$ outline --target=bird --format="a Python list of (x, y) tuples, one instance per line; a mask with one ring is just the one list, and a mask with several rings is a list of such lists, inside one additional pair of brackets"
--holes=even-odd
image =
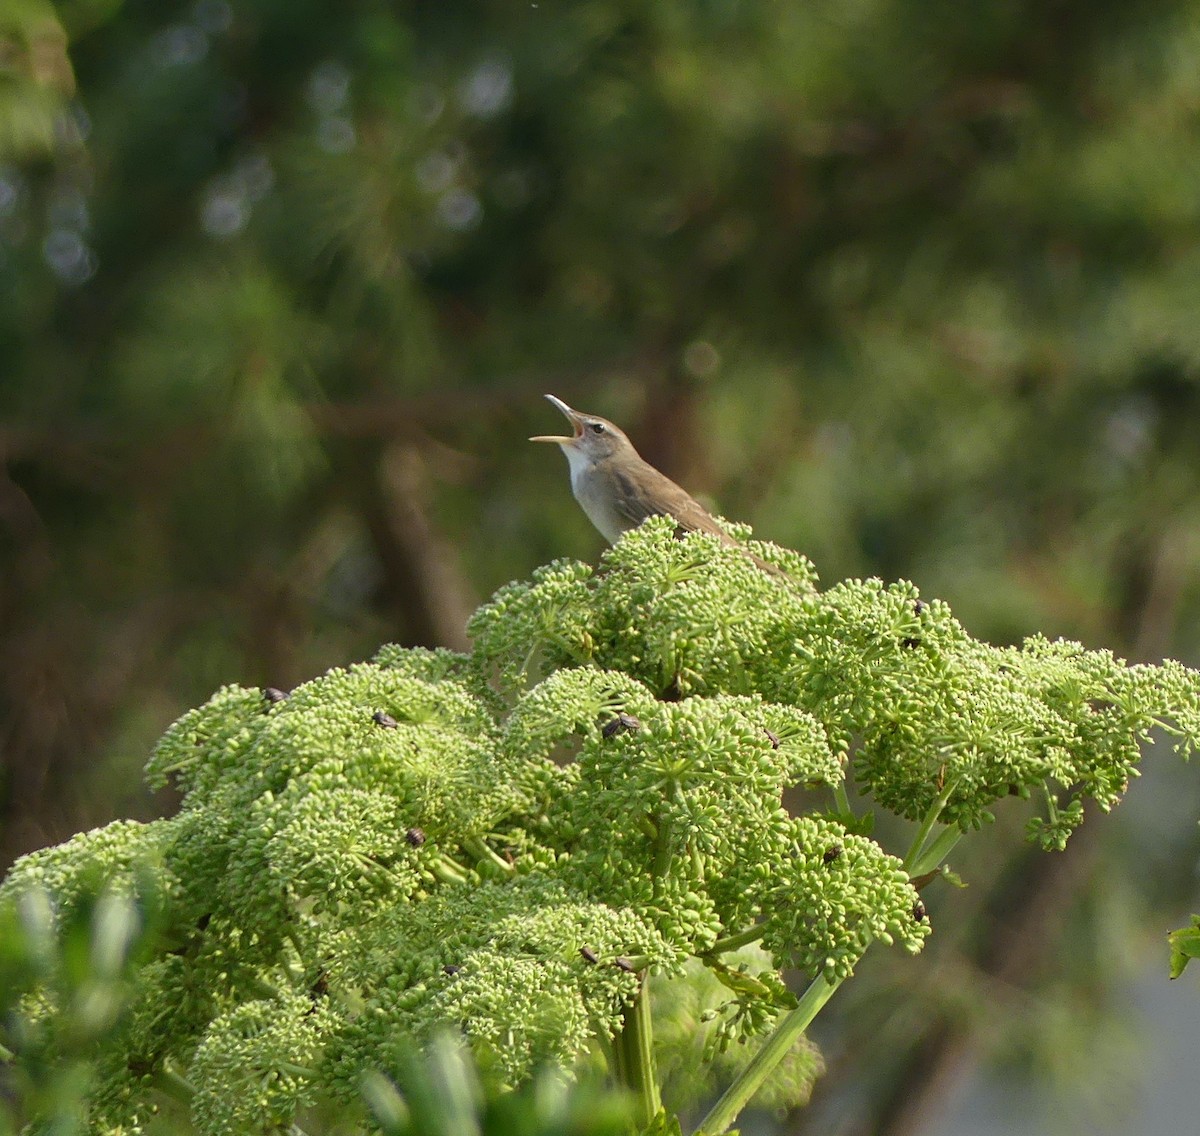
[[(546, 397), (570, 422), (574, 432), (569, 436), (537, 435), (529, 441), (558, 444), (568, 460), (573, 494), (594, 526), (611, 543), (650, 516), (667, 515), (677, 522), (677, 535), (700, 531), (717, 537), (724, 545), (739, 546), (711, 514), (681, 487), (642, 458), (624, 431), (612, 422), (600, 416), (578, 412), (552, 393)], [(748, 553), (754, 562), (772, 575), (783, 575), (781, 570)]]

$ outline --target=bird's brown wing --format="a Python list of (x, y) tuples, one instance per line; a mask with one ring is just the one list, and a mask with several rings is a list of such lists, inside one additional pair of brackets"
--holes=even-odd
[(635, 526), (651, 515), (668, 515), (677, 520), (681, 532), (700, 531), (717, 536), (727, 543), (733, 543), (728, 535), (705, 509), (679, 486), (647, 463), (642, 463), (637, 473), (637, 481), (621, 470), (614, 471), (615, 509)]
[[(681, 536), (690, 531), (700, 531), (716, 536), (725, 544), (738, 547), (737, 542), (725, 532), (711, 515), (682, 488), (648, 464), (643, 462), (636, 481), (622, 470), (613, 470), (612, 475), (616, 511), (634, 527), (651, 515), (669, 515), (677, 521), (676, 535)], [(790, 578), (783, 570), (751, 553), (743, 550), (755, 565), (775, 579), (790, 583)]]

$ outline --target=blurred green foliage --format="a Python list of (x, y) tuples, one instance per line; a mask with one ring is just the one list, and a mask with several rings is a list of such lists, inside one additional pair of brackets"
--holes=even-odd
[[(154, 878), (145, 872), (146, 904), (140, 907), (131, 897), (109, 889), (102, 873), (94, 872), (80, 882), (79, 902), (68, 911), (57, 910), (47, 892), (32, 889), (17, 902), (0, 903), (0, 1135), (34, 1132), (70, 1136), (86, 1132), (87, 1101), (103, 1046), (124, 1013), (133, 990), (136, 967), (146, 961), (157, 897)], [(54, 1016), (44, 1013), (50, 1003), (58, 1008)]]
[[(467, 1052), (447, 1035), (434, 1040), (422, 1059), (409, 1054), (399, 1061), (394, 1083), (381, 1075), (368, 1078), (362, 1093), (383, 1136), (624, 1136), (629, 1130), (629, 1111), (621, 1097), (592, 1085), (570, 1085), (548, 1070), (514, 1093), (485, 1095)], [(663, 1128), (646, 1136), (670, 1136), (670, 1130)]]
[[(104, 1069), (104, 1043), (113, 1029), (126, 1024), (134, 991), (133, 972), (146, 959), (160, 928), (160, 911), (149, 872), (140, 881), (149, 886), (138, 899), (109, 890), (100, 876), (93, 877), (84, 902), (58, 920), (46, 893), (30, 892), (18, 903), (0, 903), (0, 1134), (36, 1133), (40, 1136), (79, 1136), (92, 1131), (86, 1103)], [(446, 1035), (436, 1038), (423, 1055), (397, 1046), (392, 1077), (377, 1069), (362, 1085), (362, 1110), (385, 1136), (621, 1136), (628, 1131), (629, 1110), (621, 1096), (590, 1083), (569, 1085), (560, 1075), (540, 1074), (515, 1093), (486, 1092), (467, 1051)], [(158, 1072), (159, 1112), (150, 1130), (157, 1136), (183, 1136), (194, 1131), (182, 1103), (170, 1095), (185, 1095), (183, 1080)], [(326, 1117), (321, 1131), (347, 1134), (356, 1130), (346, 1109), (341, 1118)], [(46, 1018), (32, 1001), (37, 990), (60, 1005), (54, 1018)]]
[[(135, 789), (142, 756), (166, 723), (224, 681), (287, 686), (388, 640), (452, 644), (478, 598), (558, 554), (594, 557), (599, 541), (569, 496), (561, 461), (522, 442), (554, 418), (537, 397), (547, 390), (620, 421), (648, 458), (760, 534), (809, 553), (829, 582), (851, 575), (909, 578), (949, 601), (972, 634), (1007, 643), (1037, 629), (1145, 658), (1200, 656), (1200, 492), (1197, 194), (1200, 6), (1195, 0), (780, 3), (769, 0), (599, 0), (436, 4), (93, 0), (8, 0), (0, 23), (0, 862), (112, 815), (154, 811)], [(1104, 936), (1117, 895), (1127, 911), (1190, 887), (1195, 837), (1130, 839), (1105, 861), (1105, 895), (1064, 921)], [(957, 922), (973, 927), (982, 887), (962, 897)], [(1094, 951), (1081, 984), (1121, 954)], [(1190, 788), (1166, 802), (1196, 812)]]

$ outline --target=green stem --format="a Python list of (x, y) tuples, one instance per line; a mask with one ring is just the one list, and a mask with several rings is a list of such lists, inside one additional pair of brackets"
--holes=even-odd
[[(796, 1008), (782, 1018), (746, 1068), (733, 1082), (702, 1121), (692, 1136), (720, 1136), (732, 1125), (750, 1100), (799, 1039), (841, 984), (842, 979), (829, 980), (819, 975), (802, 995)], [(963, 835), (956, 825), (947, 826), (931, 841), (932, 831), (954, 788), (953, 784), (947, 784), (928, 811), (905, 860), (905, 867), (911, 876), (936, 868)], [(739, 944), (750, 932), (742, 932), (714, 945), (713, 952)]]
[(841, 978), (830, 981), (819, 975), (801, 997), (796, 1008), (783, 1017), (746, 1068), (733, 1082), (702, 1121), (692, 1136), (719, 1136), (733, 1124), (742, 1110), (771, 1073), (799, 1039), (842, 982)]
[(1058, 820), (1058, 809), (1057, 800), (1047, 784), (1044, 783), (1042, 788), (1046, 803), (1048, 812), (1047, 817), (1052, 824)]
[(530, 667), (541, 644), (539, 640), (534, 639), (519, 669), (519, 673), (522, 678), (527, 678)]
[(661, 1100), (653, 1051), (653, 1036), (649, 994), (644, 974), (641, 987), (635, 999), (626, 1007), (623, 1016), (623, 1028), (613, 1041), (616, 1081), (631, 1092), (634, 1101), (635, 1127), (639, 1131), (645, 1128), (661, 1110)]
[(303, 1066), (290, 1062), (278, 1062), (272, 1067), (279, 1071), (293, 1076), (311, 1081), (314, 1077), (314, 1069), (311, 1067)]
[(251, 981), (252, 988), (265, 1000), (282, 1000), (281, 989), (260, 976), (255, 976)]
[(763, 926), (753, 926), (741, 932), (717, 939), (705, 954), (717, 955), (731, 951), (760, 939), (766, 930)]
[[(647, 955), (639, 955), (635, 956), (619, 956), (621, 960), (621, 968), (627, 971), (639, 971), (643, 970), (650, 965), (653, 960)], [(612, 963), (616, 963), (615, 957)]]
[(514, 875), (516, 870), (515, 866), (504, 859), (492, 849), (480, 835), (473, 835), (463, 838), (462, 847), (478, 861), (487, 861), (508, 875)]
[(670, 872), (672, 857), (672, 827), (669, 816), (652, 819), (657, 831), (657, 837), (655, 841), (655, 854), (651, 870), (651, 874), (655, 882), (655, 895), (659, 894), (661, 882)]
[(939, 795), (931, 805), (905, 858), (904, 865), (910, 876), (918, 874), (914, 869), (914, 865), (924, 858), (923, 853), (932, 830), (954, 790), (956, 782), (952, 781), (946, 783)]
[(943, 860), (963, 836), (962, 830), (954, 824), (943, 829), (936, 838), (924, 849), (910, 868), (910, 877), (918, 877), (932, 871), (940, 866)]
[(464, 884), (467, 880), (467, 873), (462, 867), (443, 854), (439, 854), (429, 865), (429, 870), (439, 882), (450, 884)]
[(853, 811), (850, 804), (844, 781), (837, 783), (833, 789), (833, 793), (836, 809), (839, 814), (845, 816), (853, 816)]
[(188, 1104), (195, 1095), (195, 1087), (181, 1075), (164, 1066), (153, 1075), (153, 1086), (166, 1097), (183, 1104)]

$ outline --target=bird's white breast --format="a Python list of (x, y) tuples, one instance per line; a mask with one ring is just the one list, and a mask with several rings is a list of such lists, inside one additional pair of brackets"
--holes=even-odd
[(562, 449), (569, 463), (572, 492), (589, 519), (610, 543), (614, 543), (629, 526), (629, 522), (616, 511), (612, 493), (604, 492), (603, 473), (598, 472), (589, 456), (572, 446), (563, 445)]
[(578, 500), (580, 497), (580, 484), (590, 466), (590, 458), (573, 445), (561, 447), (569, 462), (572, 491)]

